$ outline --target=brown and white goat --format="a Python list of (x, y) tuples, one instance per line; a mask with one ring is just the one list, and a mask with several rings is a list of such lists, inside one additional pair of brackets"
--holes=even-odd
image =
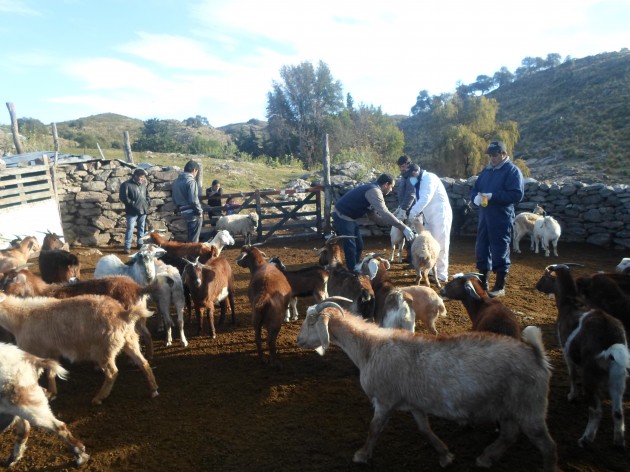
[[(57, 359), (64, 357), (71, 362), (82, 361), (92, 361), (99, 365), (105, 375), (105, 380), (100, 390), (92, 400), (93, 405), (100, 404), (110, 393), (117, 376), (116, 357), (121, 351), (128, 355), (143, 371), (149, 384), (152, 398), (158, 395), (156, 382), (149, 364), (141, 352), (138, 335), (134, 328), (138, 319), (150, 317), (151, 313), (141, 304), (135, 305), (130, 309), (126, 309), (118, 302), (110, 297), (95, 295), (84, 295), (63, 300), (42, 297), (30, 298), (20, 298), (0, 293), (0, 325), (15, 336), (17, 346), (35, 355)], [(49, 373), (49, 393), (53, 398), (57, 392), (55, 376)]]
[(451, 281), (441, 288), (439, 293), (441, 297), (447, 300), (460, 300), (464, 306), (472, 322), (472, 331), (485, 331), (510, 336), (516, 339), (520, 339), (520, 324), (513, 311), (498, 300), (489, 296), (482, 286), (478, 275), (473, 273), (466, 274), (456, 274)]
[[(578, 380), (581, 372), (583, 390), (589, 409), (589, 418), (585, 431), (578, 441), (579, 447), (584, 447), (594, 441), (602, 416), (602, 392), (608, 389), (611, 400), (612, 415), (614, 426), (614, 446), (625, 447), (623, 398), (630, 359), (625, 331), (620, 321), (601, 310), (585, 308), (582, 304), (573, 278), (567, 264), (550, 265), (545, 269), (545, 273), (556, 273), (555, 298), (558, 312), (557, 323), (557, 334), (568, 369), (571, 384), (568, 396), (570, 402), (578, 397)], [(538, 290), (542, 284), (537, 284)]]
[(57, 361), (50, 359), (45, 359), (26, 352), (13, 345), (0, 343), (0, 420), (0, 433), (13, 425), (17, 432), (15, 445), (5, 463), (6, 467), (12, 467), (23, 457), (30, 430), (31, 425), (46, 429), (56, 434), (67, 444), (75, 457), (77, 466), (88, 461), (89, 457), (82, 442), (73, 435), (66, 424), (55, 417), (51, 410), (43, 388), (39, 385), (38, 380), (43, 369), (47, 370), (53, 375), (65, 378), (68, 373)]
[(3, 273), (13, 268), (26, 264), (27, 260), (35, 253), (40, 250), (40, 245), (36, 238), (32, 236), (28, 236), (21, 240), (16, 246), (6, 249), (0, 251), (0, 273)]
[(329, 273), (329, 277), (327, 287), (328, 295), (332, 297), (339, 296), (353, 300), (347, 308), (354, 313), (368, 319), (372, 319), (374, 315), (375, 300), (374, 293), (368, 277), (364, 275), (352, 272), (345, 267), (343, 260), (341, 242), (344, 238), (351, 238), (354, 236), (335, 236), (328, 239), (323, 247), (318, 250), (319, 260), (319, 264), (325, 267)]
[(267, 262), (265, 254), (256, 247), (244, 244), (236, 261), (239, 266), (250, 270), (251, 277), (248, 289), (248, 295), (252, 309), (252, 324), (254, 329), (255, 339), (258, 355), (263, 362), (267, 361), (263, 352), (262, 341), (262, 329), (265, 328), (267, 332), (267, 343), (269, 351), (269, 365), (279, 365), (277, 358), (277, 338), (281, 329), (286, 309), (291, 299), (292, 289), (286, 277), (274, 264)]
[(530, 239), (530, 248), (533, 252), (535, 248), (534, 227), (536, 222), (544, 217), (545, 213), (544, 209), (537, 204), (532, 212), (522, 212), (516, 215), (513, 225), (513, 239), (512, 243), (514, 253), (521, 253), (520, 246), (520, 241), (524, 236), (529, 235)]
[(627, 334), (630, 333), (630, 295), (624, 292), (616, 282), (620, 277), (611, 278), (610, 275), (623, 276), (630, 279), (628, 275), (613, 273), (614, 274), (601, 273), (586, 277), (580, 277), (576, 278), (576, 285), (578, 292), (584, 299), (588, 305), (594, 308), (599, 308), (621, 321)]
[(542, 452), (544, 471), (555, 472), (557, 461), (556, 446), (548, 431), (546, 423), (550, 369), (545, 353), (540, 330), (530, 326), (522, 333), (527, 343), (489, 333), (468, 333), (437, 338), (401, 330), (384, 330), (349, 313), (330, 301), (309, 308), (297, 339), (299, 348), (314, 349), (322, 356), (332, 342), (340, 347), (360, 370), (361, 386), (373, 405), (374, 411), (366, 442), (354, 455), (353, 462), (366, 463), (371, 459), (374, 447), (391, 414), (397, 409), (411, 411), (420, 431), (439, 454), (439, 463), (443, 468), (452, 463), (454, 456), (429, 426), (429, 415), (460, 422), (487, 422), (500, 425), (499, 436), (476, 460), (477, 466), (487, 468), (500, 458), (510, 444), (515, 442), (520, 431)]
[(149, 239), (170, 254), (176, 256), (189, 260), (194, 260), (199, 259), (199, 262), (205, 263), (212, 258), (218, 256), (219, 252), (216, 246), (198, 242), (186, 242), (170, 241), (163, 237), (158, 233), (154, 231), (147, 234), (144, 239)]
[(198, 334), (202, 334), (202, 326), (203, 320), (202, 311), (206, 313), (208, 319), (211, 338), (216, 338), (216, 332), (214, 322), (214, 305), (219, 304), (221, 308), (221, 315), (219, 321), (219, 325), (223, 324), (225, 317), (227, 299), (231, 308), (232, 314), (232, 324), (236, 325), (235, 308), (233, 295), (234, 287), (233, 273), (230, 265), (225, 257), (215, 257), (202, 264), (197, 259), (194, 263), (189, 261), (183, 272), (182, 280), (184, 285), (188, 287), (197, 317), (198, 323)]
[(290, 306), (287, 310), (284, 321), (287, 322), (291, 320), (295, 321), (299, 318), (297, 307), (297, 299), (300, 297), (312, 296), (316, 302), (320, 302), (328, 298), (327, 289), (327, 285), (329, 274), (326, 270), (319, 265), (303, 267), (289, 270), (282, 262), (279, 257), (274, 256), (269, 258), (269, 262), (274, 264), (280, 269), (287, 279), (291, 287), (292, 291)]
[(47, 232), (44, 238), (39, 256), (39, 271), (43, 280), (47, 283), (62, 283), (67, 282), (73, 278), (80, 279), (80, 273), (81, 265), (77, 256), (62, 248), (65, 244), (61, 241), (61, 237), (52, 232)]

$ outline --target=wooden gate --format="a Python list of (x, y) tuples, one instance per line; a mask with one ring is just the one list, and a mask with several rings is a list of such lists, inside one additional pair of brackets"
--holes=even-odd
[[(238, 198), (242, 200), (235, 213), (246, 214), (253, 211), (259, 215), (259, 225), (257, 231), (257, 242), (266, 242), (273, 234), (277, 238), (315, 237), (324, 235), (324, 228), (322, 214), (322, 200), (321, 195), (324, 187), (317, 186), (304, 189), (270, 190), (258, 190), (250, 192), (223, 194), (224, 199), (231, 197)], [(204, 210), (208, 212), (209, 206), (203, 205)], [(205, 219), (204, 224), (210, 221)], [(220, 207), (224, 211), (226, 207)]]

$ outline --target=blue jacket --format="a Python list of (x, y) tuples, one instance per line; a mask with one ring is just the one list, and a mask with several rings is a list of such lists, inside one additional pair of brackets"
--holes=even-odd
[(524, 182), (522, 174), (518, 167), (513, 164), (509, 158), (500, 165), (496, 167), (489, 165), (482, 170), (477, 179), (471, 191), (470, 196), (471, 202), (478, 193), (493, 193), (486, 208), (482, 207), (480, 216), (486, 215), (491, 218), (495, 218), (499, 221), (503, 221), (507, 220), (513, 223), (514, 217), (514, 204), (520, 202), (524, 195)]
[(368, 183), (355, 188), (343, 195), (335, 204), (335, 208), (337, 212), (353, 219), (356, 219), (361, 217), (367, 213), (370, 207), (370, 203), (365, 196), (366, 192), (371, 189), (379, 187), (374, 183)]

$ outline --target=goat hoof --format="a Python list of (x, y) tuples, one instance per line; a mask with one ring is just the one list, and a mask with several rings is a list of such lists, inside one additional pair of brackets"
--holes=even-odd
[(449, 466), (454, 460), (454, 454), (451, 453), (447, 451), (440, 459), (439, 462), (440, 462), (440, 466), (444, 468), (445, 467)]
[(353, 457), (353, 462), (367, 464), (369, 461), (369, 455), (362, 449), (360, 450), (355, 452), (354, 456)]
[(488, 458), (483, 456), (479, 456), (476, 460), (476, 463), (477, 467), (484, 468), (490, 468), (492, 465), (492, 461)]
[(80, 466), (88, 461), (90, 457), (90, 455), (85, 453), (86, 452), (83, 452), (79, 454), (76, 460), (77, 467), (78, 466)]
[(92, 405), (97, 406), (102, 405), (102, 400), (95, 398), (92, 401)]
[(159, 394), (157, 390), (153, 391), (151, 394), (151, 398), (156, 398)]

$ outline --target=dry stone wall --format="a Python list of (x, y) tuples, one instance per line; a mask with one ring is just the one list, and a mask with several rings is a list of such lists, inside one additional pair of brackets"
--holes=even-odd
[[(580, 182), (558, 184), (527, 179), (525, 197), (517, 206), (517, 212), (529, 211), (538, 203), (552, 216), (560, 222), (563, 231), (561, 241), (584, 242), (599, 246), (630, 250), (630, 188), (626, 185), (585, 184)], [(124, 206), (119, 200), (118, 193), (121, 183), (130, 178), (133, 168), (124, 162), (113, 160), (61, 165), (56, 168), (56, 175), (63, 229), (68, 242), (76, 246), (91, 246), (122, 245), (126, 226)], [(151, 209), (148, 219), (150, 229), (164, 230), (178, 240), (186, 240), (186, 225), (182, 218), (176, 215), (171, 196), (171, 184), (181, 170), (177, 167), (143, 166), (149, 174), (149, 194), (151, 198)], [(443, 182), (454, 206), (463, 206), (476, 177), (467, 180), (443, 178)], [(342, 175), (334, 175), (332, 179), (337, 198), (359, 183)], [(362, 230), (365, 235), (389, 235), (389, 228), (378, 227), (366, 219)], [(469, 216), (461, 233), (470, 236), (476, 234), (477, 212), (473, 211)], [(386, 198), (387, 206), (394, 210), (398, 203), (393, 193)]]

